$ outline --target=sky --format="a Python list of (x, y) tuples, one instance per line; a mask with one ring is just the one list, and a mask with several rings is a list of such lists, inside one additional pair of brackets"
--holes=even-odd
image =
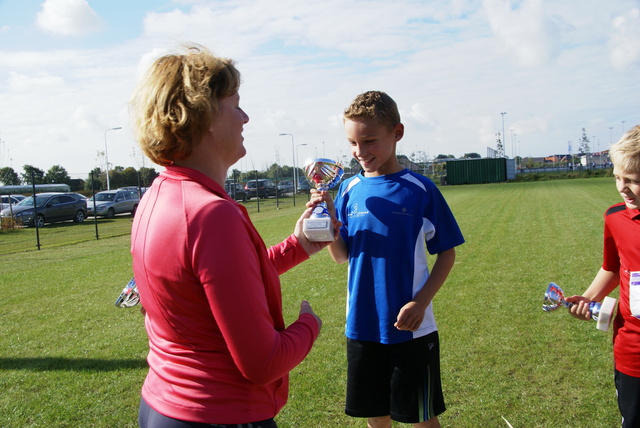
[(142, 156), (131, 131), (128, 103), (135, 86), (150, 63), (161, 54), (180, 51), (185, 44), (196, 43), (207, 47), (217, 55), (234, 59), (242, 75), (241, 105), (251, 119), (243, 130), (247, 155), (232, 168), (242, 171), (263, 170), (274, 163), (282, 165), (302, 164), (308, 158), (325, 157), (346, 161), (350, 156), (340, 114), (356, 95), (368, 90), (384, 90), (398, 103), (406, 134), (398, 146), (398, 153), (420, 160), (444, 154), (460, 157), (469, 152), (485, 156), (501, 137), (507, 157), (577, 153), (584, 127), (592, 152), (605, 150), (640, 119), (640, 0), (321, 0), (0, 0), (0, 167), (10, 166), (20, 174), (27, 163), (44, 171), (59, 164), (74, 178), (85, 178), (94, 167), (105, 169), (105, 152), (111, 166), (161, 168)]

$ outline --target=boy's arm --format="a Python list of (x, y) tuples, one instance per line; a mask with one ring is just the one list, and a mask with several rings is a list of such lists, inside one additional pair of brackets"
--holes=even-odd
[(437, 254), (437, 257), (429, 277), (421, 289), (419, 290), (414, 299), (401, 308), (394, 326), (400, 330), (416, 331), (419, 328), (423, 320), (425, 311), (447, 278), (454, 264), (456, 255), (455, 248), (453, 248)]
[(581, 297), (577, 295), (566, 298), (566, 302), (574, 303), (574, 305), (568, 308), (570, 313), (575, 317), (580, 319), (587, 320), (591, 318), (589, 307), (590, 301), (601, 301), (619, 285), (620, 279), (618, 272), (613, 272), (600, 268), (591, 284)]
[(327, 247), (330, 254), (334, 261), (339, 264), (342, 264), (348, 261), (348, 255), (346, 243), (340, 235), (338, 235), (337, 239)]

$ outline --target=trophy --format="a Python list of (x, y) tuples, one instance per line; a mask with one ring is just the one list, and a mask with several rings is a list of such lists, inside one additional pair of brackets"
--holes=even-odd
[(134, 278), (132, 278), (124, 288), (121, 293), (118, 297), (115, 303), (115, 306), (122, 308), (132, 307), (138, 304), (140, 300), (138, 289)]
[[(340, 164), (333, 160), (320, 158), (308, 160), (303, 168), (310, 183), (318, 190), (327, 190), (335, 186), (340, 180), (344, 171)], [(320, 202), (314, 209), (310, 218), (304, 219), (303, 228), (305, 235), (309, 241), (316, 242), (329, 242), (334, 240), (334, 231), (332, 222), (325, 202)]]
[[(603, 303), (597, 302), (591, 302), (589, 305), (589, 309), (591, 313), (591, 317), (597, 322), (596, 328), (603, 331), (607, 331), (610, 324), (617, 300), (608, 296), (604, 298)], [(543, 311), (551, 311), (561, 307), (569, 308), (575, 304), (566, 301), (563, 291), (556, 283), (550, 283), (546, 291), (542, 307)]]

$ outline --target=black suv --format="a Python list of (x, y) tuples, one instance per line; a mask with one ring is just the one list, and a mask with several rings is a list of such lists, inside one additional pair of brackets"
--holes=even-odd
[(274, 182), (269, 179), (260, 179), (254, 180), (247, 181), (245, 188), (247, 194), (247, 198), (251, 198), (255, 197), (262, 198), (268, 198), (271, 196), (276, 196), (277, 192), (277, 188)]
[(225, 181), (224, 189), (228, 195), (232, 198), (236, 200), (247, 201), (247, 193), (244, 187), (238, 182), (230, 179)]

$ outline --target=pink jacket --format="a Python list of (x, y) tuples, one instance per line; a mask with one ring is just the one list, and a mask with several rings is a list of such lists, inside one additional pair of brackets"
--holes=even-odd
[(141, 201), (133, 224), (131, 249), (135, 277), (146, 313), (145, 322), (150, 348), (148, 362), (150, 369), (142, 390), (142, 396), (152, 408), (166, 416), (182, 420), (206, 423), (245, 423), (274, 417), (287, 401), (289, 372), (309, 353), (319, 333), (318, 324), (312, 315), (304, 314), (286, 329), (283, 318), (279, 275), (309, 257), (293, 235), (281, 243), (267, 249), (243, 206), (230, 199), (219, 185), (204, 175), (192, 169), (169, 166), (154, 182)]

